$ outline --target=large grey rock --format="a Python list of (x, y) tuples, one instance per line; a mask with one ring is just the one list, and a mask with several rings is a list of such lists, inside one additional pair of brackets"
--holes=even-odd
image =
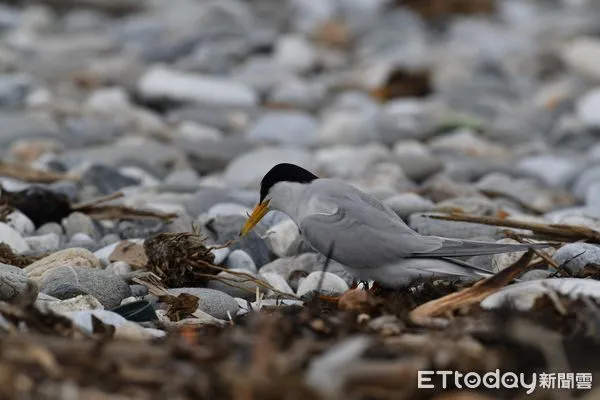
[(124, 298), (131, 296), (131, 291), (128, 284), (121, 278), (107, 271), (82, 267), (65, 266), (56, 268), (45, 274), (40, 287), (40, 291), (51, 296), (61, 299), (67, 299), (83, 293), (93, 295), (105, 308), (112, 308), (118, 306)]
[(553, 258), (555, 262), (568, 270), (572, 273), (580, 273), (587, 264), (600, 264), (600, 247), (592, 244), (584, 243), (571, 243), (565, 245), (558, 249)]
[(421, 181), (426, 178), (441, 170), (443, 166), (443, 162), (436, 156), (423, 144), (415, 140), (398, 141), (393, 148), (393, 156), (398, 163), (402, 168), (407, 177), (415, 181)]
[(238, 304), (234, 298), (228, 294), (218, 290), (203, 288), (173, 288), (168, 290), (170, 294), (177, 296), (182, 293), (185, 293), (193, 295), (199, 298), (198, 309), (211, 315), (216, 318), (225, 319), (229, 319), (228, 312), (233, 318), (237, 313), (239, 309)]
[(213, 103), (211, 104), (238, 106), (249, 106), (257, 103), (257, 96), (251, 89), (240, 83), (224, 78), (199, 74), (194, 74), (177, 71), (162, 66), (152, 68), (142, 76), (138, 84), (138, 92), (145, 100), (168, 100), (180, 102)]
[(0, 263), (0, 300), (8, 302), (21, 302), (27, 304), (31, 304), (36, 298), (38, 294), (38, 286), (31, 280), (27, 276), (20, 268), (10, 265)]

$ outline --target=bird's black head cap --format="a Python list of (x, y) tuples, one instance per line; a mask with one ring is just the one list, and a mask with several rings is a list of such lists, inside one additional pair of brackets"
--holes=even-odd
[(263, 178), (261, 182), (260, 195), (260, 202), (264, 200), (272, 186), (279, 182), (289, 182), (308, 183), (318, 178), (317, 176), (305, 169), (296, 165), (288, 163), (281, 163), (274, 166)]

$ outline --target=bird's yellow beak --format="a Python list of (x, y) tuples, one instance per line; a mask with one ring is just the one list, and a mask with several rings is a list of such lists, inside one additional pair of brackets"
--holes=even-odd
[(256, 224), (268, 213), (269, 209), (268, 205), (269, 205), (270, 200), (264, 200), (257, 205), (254, 209), (240, 232), (240, 236), (244, 236), (253, 229)]

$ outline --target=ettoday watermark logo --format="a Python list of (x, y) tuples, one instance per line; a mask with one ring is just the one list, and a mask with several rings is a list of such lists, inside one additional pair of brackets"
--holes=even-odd
[(498, 369), (495, 370), (482, 374), (474, 372), (463, 373), (456, 371), (445, 370), (431, 371), (426, 370), (422, 371), (418, 371), (418, 378), (417, 387), (420, 389), (432, 389), (436, 387), (433, 381), (435, 376), (441, 376), (441, 387), (445, 389), (452, 385), (459, 389), (465, 388), (474, 389), (483, 387), (490, 389), (524, 389), (527, 394), (532, 394), (537, 388), (542, 389), (579, 389), (588, 390), (592, 388), (592, 373), (533, 373), (529, 374), (508, 372), (502, 372)]

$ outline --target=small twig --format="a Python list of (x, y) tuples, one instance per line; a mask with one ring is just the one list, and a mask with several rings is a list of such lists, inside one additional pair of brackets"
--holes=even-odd
[(99, 197), (88, 201), (79, 203), (72, 205), (72, 209), (76, 211), (84, 208), (88, 208), (96, 206), (100, 204), (120, 198), (124, 197), (124, 194), (121, 192), (116, 192), (111, 194)]
[(0, 161), (0, 176), (3, 176), (13, 178), (32, 183), (52, 183), (63, 180), (79, 181), (80, 177), (73, 175), (35, 169), (25, 164), (16, 164)]

